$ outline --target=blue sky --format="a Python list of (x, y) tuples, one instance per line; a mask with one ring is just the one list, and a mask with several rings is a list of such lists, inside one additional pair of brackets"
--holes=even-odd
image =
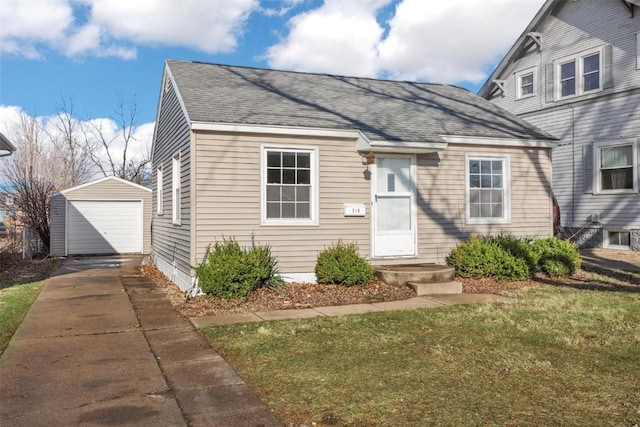
[(18, 112), (43, 119), (58, 113), (61, 100), (72, 101), (74, 117), (80, 121), (99, 119), (109, 120), (118, 101), (136, 99), (141, 137), (149, 143), (156, 112), (163, 63), (166, 58), (203, 61), (257, 67), (458, 84), (475, 92), (544, 2), (537, 0), (335, 0), (0, 0), (0, 131), (7, 133)]

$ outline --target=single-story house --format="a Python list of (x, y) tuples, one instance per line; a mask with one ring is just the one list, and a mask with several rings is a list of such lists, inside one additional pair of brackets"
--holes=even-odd
[(51, 197), (50, 231), (51, 241), (50, 251), (52, 255), (59, 256), (130, 253), (149, 253), (151, 246), (151, 222), (152, 216), (151, 189), (139, 185), (114, 176), (110, 176), (54, 193)]
[(259, 69), (198, 62), (167, 60), (164, 68), (152, 149), (153, 208), (152, 259), (159, 268), (184, 291), (193, 286), (194, 266), (201, 262), (210, 243), (232, 236), (245, 246), (254, 242), (270, 245), (286, 280), (312, 282), (317, 253), (340, 239), (358, 244), (361, 254), (375, 264), (443, 263), (448, 252), (461, 240), (473, 234), (506, 233), (521, 236), (552, 236), (551, 151), (556, 138), (471, 92), (456, 86)]

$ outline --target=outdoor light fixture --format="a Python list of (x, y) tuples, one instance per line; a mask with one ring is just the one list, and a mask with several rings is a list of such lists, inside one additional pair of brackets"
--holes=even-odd
[(365, 155), (361, 155), (362, 159), (362, 164), (367, 166), (374, 163), (375, 161), (375, 155), (370, 151)]

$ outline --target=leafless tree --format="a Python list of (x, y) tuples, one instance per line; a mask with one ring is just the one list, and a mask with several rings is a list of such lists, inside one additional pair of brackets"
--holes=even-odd
[(18, 149), (13, 155), (3, 159), (0, 163), (0, 181), (5, 182), (6, 191), (13, 193), (14, 203), (19, 214), (19, 221), (32, 228), (38, 235), (47, 249), (50, 245), (49, 215), (50, 211), (50, 194), (81, 182), (88, 177), (89, 170), (82, 167), (82, 148), (78, 141), (72, 138), (75, 124), (68, 120), (71, 116), (60, 116), (54, 120), (66, 129), (67, 133), (55, 138), (38, 120), (23, 113), (11, 131), (10, 138)]
[[(85, 130), (85, 139), (90, 159), (104, 176), (114, 176), (143, 185), (150, 184), (150, 153), (148, 141), (138, 141), (134, 134), (137, 125), (136, 121), (137, 115), (137, 106), (135, 99), (125, 105), (124, 101), (120, 100), (111, 119), (118, 127), (116, 133), (104, 128), (104, 122), (90, 121)], [(144, 153), (142, 157), (133, 156), (132, 152), (140, 152)]]

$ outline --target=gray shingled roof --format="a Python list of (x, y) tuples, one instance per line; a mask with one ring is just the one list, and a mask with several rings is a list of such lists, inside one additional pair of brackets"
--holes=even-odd
[(480, 97), (462, 88), (446, 85), (347, 77), (331, 75), (280, 71), (195, 62), (168, 60), (167, 64), (174, 79), (191, 121), (198, 122), (303, 127), (362, 131), (371, 141), (442, 142), (440, 135), (553, 140), (552, 136)]

